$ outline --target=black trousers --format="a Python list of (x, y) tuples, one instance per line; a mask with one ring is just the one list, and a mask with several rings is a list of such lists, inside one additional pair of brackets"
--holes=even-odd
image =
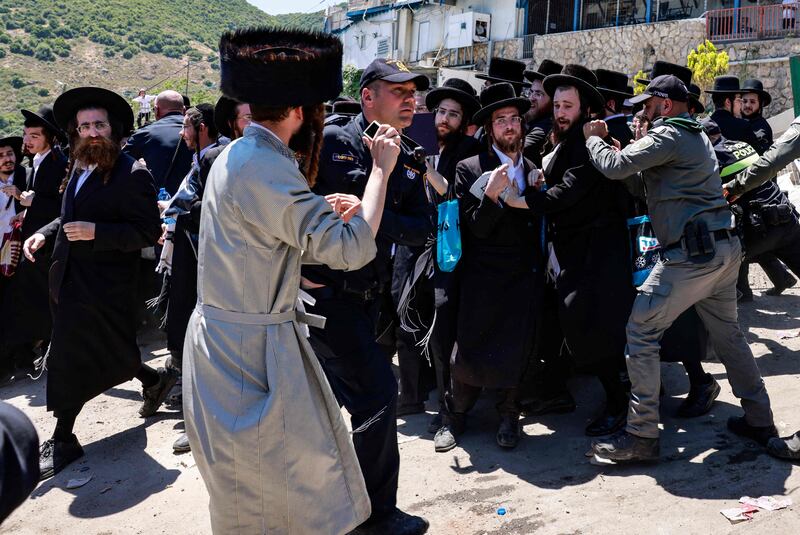
[[(448, 408), (447, 417), (460, 420), (463, 423), (466, 413), (473, 408), (479, 398), (483, 388), (478, 386), (470, 385), (453, 380), (451, 384), (451, 388), (448, 392), (446, 401)], [(517, 404), (518, 388), (495, 389), (496, 403), (496, 409), (500, 415), (507, 415), (518, 416), (520, 411)]]
[(411, 332), (398, 325), (395, 332), (400, 376), (400, 384), (399, 405), (416, 405), (425, 402), (436, 380), (432, 361), (429, 350), (427, 357), (422, 346), (418, 345), (424, 338), (433, 319), (434, 309), (433, 282), (429, 279), (424, 278), (417, 283), (414, 295), (410, 302), (409, 309), (407, 315), (408, 327), (417, 329), (416, 332)]
[(391, 369), (391, 365), (375, 338), (377, 307), (376, 301), (364, 301), (350, 296), (331, 296), (329, 288), (308, 291), (317, 301), (315, 306), (306, 308), (309, 312), (326, 317), (325, 329), (310, 328), (310, 341), (337, 399), (350, 412), (353, 430), (357, 430), (367, 422), (366, 428), (353, 434), (353, 441), (371, 501), (373, 516), (387, 513), (395, 508), (399, 473), (399, 455), (396, 418), (397, 384)]
[(438, 397), (439, 412), (444, 414), (446, 410), (445, 396), (450, 387), (451, 381), (450, 362), (456, 342), (458, 307), (457, 274), (440, 272), (437, 268), (434, 278), (434, 304), (436, 317), (429, 345), (429, 350), (435, 368)]
[[(779, 287), (792, 285), (796, 281), (773, 253), (764, 253), (752, 261), (758, 263), (762, 268), (774, 286)], [(737, 288), (743, 295), (752, 296), (752, 290), (749, 285), (749, 262), (743, 262), (740, 267), (739, 277), (737, 281)]]
[[(742, 265), (760, 260), (761, 255), (770, 253), (785, 264), (795, 276), (800, 277), (800, 225), (796, 220), (782, 225), (772, 226), (766, 226), (763, 234), (745, 230), (744, 239), (747, 257)], [(740, 270), (740, 281), (742, 272)]]

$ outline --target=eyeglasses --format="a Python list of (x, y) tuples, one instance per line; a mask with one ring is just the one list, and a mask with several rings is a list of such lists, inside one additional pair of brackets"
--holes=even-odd
[(545, 96), (547, 94), (543, 91), (538, 89), (534, 90), (526, 88), (521, 91), (521, 96), (528, 98), (535, 97), (539, 99)]
[(103, 121), (96, 121), (89, 123), (84, 123), (78, 126), (77, 130), (80, 134), (84, 134), (88, 132), (93, 128), (97, 131), (105, 130), (110, 127), (109, 122)]
[(445, 116), (449, 119), (453, 120), (457, 120), (462, 117), (462, 113), (455, 111), (437, 107), (432, 110), (437, 116)]
[(512, 125), (516, 126), (522, 124), (522, 117), (518, 116), (504, 117), (498, 117), (492, 121), (494, 125), (504, 127)]

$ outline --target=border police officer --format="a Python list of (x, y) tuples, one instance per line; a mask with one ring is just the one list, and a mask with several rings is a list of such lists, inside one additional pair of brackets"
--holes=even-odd
[(742, 401), (746, 416), (729, 418), (728, 426), (731, 431), (764, 444), (777, 433), (773, 423), (769, 397), (752, 353), (738, 324), (735, 288), (741, 257), (741, 244), (733, 229), (732, 215), (722, 196), (717, 162), (710, 143), (699, 124), (688, 115), (688, 89), (677, 77), (668, 75), (655, 78), (635, 101), (645, 103), (645, 112), (655, 125), (646, 136), (619, 152), (602, 140), (608, 132), (604, 121), (594, 121), (583, 127), (592, 162), (610, 180), (623, 180), (639, 172), (646, 185), (648, 209), (657, 238), (664, 248), (663, 256), (639, 290), (627, 327), (628, 346), (627, 367), (633, 387), (626, 430), (592, 446), (596, 456), (614, 461), (656, 460), (659, 454), (659, 397), (660, 379), (659, 346), (663, 333), (685, 309), (694, 305), (705, 325), (717, 353), (725, 366), (734, 392)]

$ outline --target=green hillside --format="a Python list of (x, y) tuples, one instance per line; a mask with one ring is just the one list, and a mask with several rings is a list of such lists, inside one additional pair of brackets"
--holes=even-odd
[(322, 28), (323, 12), (272, 16), (241, 0), (14, 0), (0, 4), (0, 89), (5, 97), (0, 102), (0, 134), (18, 133), (21, 125), (20, 108), (36, 108), (43, 103), (50, 102), (63, 90), (77, 85), (98, 84), (132, 97), (137, 87), (153, 87), (151, 91), (174, 88), (186, 93), (187, 78), (186, 67), (189, 62), (188, 91), (194, 102), (215, 100), (218, 77), (217, 43), (222, 32), (240, 27), (259, 25)]

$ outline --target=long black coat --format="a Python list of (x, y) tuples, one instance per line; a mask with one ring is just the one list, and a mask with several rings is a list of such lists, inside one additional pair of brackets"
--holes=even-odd
[(541, 167), (543, 157), (542, 152), (543, 148), (547, 142), (547, 138), (552, 129), (553, 123), (553, 118), (552, 113), (528, 125), (524, 144), (523, 155), (534, 163), (537, 167)]
[[(458, 348), (453, 357), (452, 374), (456, 380), (470, 385), (497, 388), (512, 388), (518, 385), (533, 348), (535, 295), (541, 274), (542, 256), (539, 246), (540, 226), (537, 218), (529, 211), (496, 204), (487, 197), (480, 200), (469, 192), (470, 187), (485, 172), (495, 170), (501, 163), (493, 150), (462, 161), (456, 169), (455, 193), (458, 199), (463, 254), (459, 264), (459, 297), (457, 331), (456, 335)], [(524, 165), (526, 176), (533, 168), (533, 164), (526, 158)]]
[(561, 326), (569, 349), (579, 368), (588, 369), (623, 357), (626, 343), (626, 326), (635, 294), (632, 284), (628, 233), (626, 219), (631, 198), (622, 184), (607, 179), (590, 163), (581, 127), (576, 127), (544, 170), (547, 187), (545, 191), (529, 190), (524, 197), (534, 214), (546, 216), (549, 232), (561, 270), (556, 280)]
[(178, 187), (191, 168), (192, 162), (192, 153), (180, 137), (183, 121), (183, 115), (178, 112), (173, 112), (150, 124), (136, 131), (129, 139), (122, 151), (136, 159), (144, 159), (154, 179), (157, 189), (163, 187), (172, 195), (176, 192)]
[[(47, 402), (48, 410), (75, 408), (110, 388), (131, 379), (142, 366), (136, 339), (137, 318), (136, 295), (138, 267), (141, 249), (155, 244), (161, 233), (156, 191), (150, 174), (144, 166), (129, 156), (121, 153), (105, 184), (99, 172), (92, 173), (76, 194), (77, 174), (73, 175), (64, 194), (61, 216), (42, 230), (48, 241), (54, 241), (53, 263), (50, 274), (51, 295), (56, 303), (51, 343), (48, 360)], [(95, 222), (95, 239), (91, 241), (68, 241), (61, 225), (73, 221)]]
[[(36, 262), (32, 263), (23, 256), (5, 292), (2, 309), (4, 318), (8, 318), (3, 329), (3, 342), (9, 346), (32, 343), (37, 340), (49, 340), (52, 327), (52, 321), (48, 293), (48, 275), (53, 247), (52, 243), (48, 243), (34, 254)], [(53, 148), (40, 164), (34, 176), (33, 169), (28, 170), (26, 183), (22, 190), (33, 190), (35, 194), (31, 206), (26, 209), (26, 213), (21, 229), (21, 236), (23, 241), (57, 218), (60, 212), (61, 197), (59, 190), (67, 171), (67, 158), (59, 149)]]
[(188, 322), (197, 301), (197, 269), (198, 265), (197, 252), (202, 201), (206, 181), (212, 165), (225, 146), (223, 145), (210, 148), (199, 161), (199, 166), (193, 169), (189, 179), (195, 191), (195, 197), (184, 207), (188, 212), (177, 217), (173, 241), (172, 274), (169, 279), (169, 305), (167, 309), (167, 346), (170, 351), (182, 351)]

